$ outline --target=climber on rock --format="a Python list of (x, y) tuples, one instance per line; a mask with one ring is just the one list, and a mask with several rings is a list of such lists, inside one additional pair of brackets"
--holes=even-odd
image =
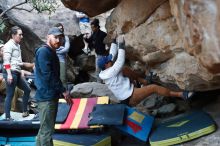
[[(125, 57), (125, 44), (124, 37), (125, 36), (121, 35), (117, 37), (117, 42), (115, 38), (112, 44), (111, 45), (110, 52), (108, 56), (102, 56), (102, 57), (98, 59), (98, 65), (101, 70), (99, 76), (108, 87), (113, 93), (117, 99), (123, 103), (127, 104), (131, 106), (134, 106), (138, 104), (150, 95), (155, 93), (159, 95), (171, 97), (177, 97), (186, 100), (192, 97), (193, 96), (193, 92), (185, 91), (181, 92), (171, 91), (171, 90), (161, 86), (154, 84), (148, 84), (146, 80), (142, 78), (139, 77), (137, 73), (127, 67), (124, 67)], [(140, 88), (136, 88), (132, 82), (134, 80), (136, 80), (142, 83), (144, 86)]]

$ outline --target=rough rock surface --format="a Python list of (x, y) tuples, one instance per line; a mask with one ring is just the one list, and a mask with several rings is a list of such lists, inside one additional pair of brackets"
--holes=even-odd
[(180, 31), (184, 41), (184, 46), (189, 53), (194, 55), (201, 64), (208, 69), (211, 73), (220, 73), (220, 48), (219, 50), (220, 43), (218, 38), (219, 36), (219, 13), (220, 15), (219, 8), (219, 1), (211, 0), (202, 1), (198, 0), (193, 0), (189, 1), (185, 0), (181, 1), (170, 0), (171, 10), (176, 20), (179, 30)]
[[(25, 27), (31, 31), (33, 31), (40, 39), (44, 40), (47, 38), (45, 38), (49, 28), (55, 24), (60, 22), (64, 25), (65, 33), (66, 35), (70, 35), (79, 34), (79, 26), (76, 24), (78, 23), (75, 14), (75, 12), (64, 7), (62, 3), (58, 1), (59, 6), (54, 13), (48, 14), (47, 12), (39, 13), (33, 10), (34, 11), (28, 12), (23, 10), (13, 9), (7, 12), (7, 16), (14, 24)], [(17, 3), (19, 3), (22, 1), (18, 0), (12, 0), (14, 1), (8, 0), (3, 0), (5, 1), (0, 1), (0, 4), (3, 10), (7, 9), (8, 8)], [(25, 4), (21, 6), (19, 7), (21, 8), (31, 10), (32, 8), (30, 4)]]
[(107, 22), (109, 24), (106, 26), (109, 33), (111, 34), (115, 31), (117, 31), (119, 33), (126, 33), (130, 31), (132, 29), (136, 27), (146, 21), (151, 14), (155, 11), (157, 7), (159, 7), (162, 3), (166, 1), (167, 0), (139, 0), (138, 2), (133, 0), (123, 0), (113, 11), (110, 18), (109, 18)]
[[(169, 1), (167, 1), (154, 11), (146, 21), (140, 24), (135, 27), (131, 27), (127, 33), (125, 35), (127, 49), (127, 53), (126, 57), (131, 61), (137, 61), (141, 62), (146, 65), (153, 71), (157, 73), (160, 78), (161, 82), (168, 83), (163, 85), (169, 86), (168, 84), (178, 85), (179, 88), (187, 90), (193, 90), (198, 91), (211, 90), (220, 88), (220, 74), (215, 74), (210, 71), (210, 68), (206, 68), (201, 62), (196, 55), (192, 56), (186, 51), (188, 49), (185, 44), (185, 39), (182, 34), (187, 32), (182, 32), (177, 22), (178, 22), (171, 12), (172, 7), (170, 7)], [(122, 26), (127, 26), (119, 20), (117, 19), (125, 9), (130, 9), (125, 7), (130, 5), (128, 4), (124, 5), (120, 4), (114, 9), (109, 19), (118, 21), (107, 21), (107, 30), (110, 30), (110, 34), (113, 27), (118, 27), (114, 30), (121, 30)], [(217, 47), (214, 51), (207, 48), (202, 54), (211, 55), (210, 60), (215, 59), (216, 60), (220, 59), (220, 56), (218, 56), (219, 50)], [(142, 15), (139, 15), (138, 19), (132, 19), (133, 23), (137, 23), (140, 18), (139, 17), (147, 17)], [(128, 13), (126, 13), (126, 17), (132, 17)], [(138, 11), (141, 11), (141, 7), (139, 7)]]
[[(79, 35), (80, 33), (78, 22), (78, 21), (75, 15), (75, 12), (63, 6), (62, 2), (58, 2), (59, 6), (54, 13), (49, 14), (45, 12), (43, 13), (39, 13), (35, 11), (28, 12), (23, 10), (13, 9), (7, 12), (6, 15), (9, 19), (9, 23), (12, 25), (17, 25), (21, 27), (24, 33), (22, 43), (21, 41), (22, 57), (23, 61), (29, 62), (33, 62), (34, 60), (34, 56), (35, 48), (36, 48), (46, 40), (46, 36), (49, 28), (53, 26), (55, 24), (61, 22), (64, 26), (66, 36), (67, 35)], [(3, 0), (5, 1), (0, 1), (0, 5), (2, 10), (8, 9), (11, 6), (21, 2), (20, 0), (12, 0), (14, 1), (7, 0)], [(74, 81), (75, 77), (73, 70), (73, 62), (69, 61), (67, 62), (69, 62), (68, 69), (69, 67), (68, 74), (68, 81)], [(29, 4), (25, 4), (19, 7), (27, 10), (31, 10), (32, 8)], [(6, 40), (7, 36), (3, 36), (2, 40), (3, 39), (6, 43)], [(5, 30), (8, 31), (10, 30)]]
[[(130, 0), (122, 0), (113, 10), (106, 23), (106, 27), (109, 39), (114, 32), (125, 34), (127, 50), (127, 57), (131, 64), (134, 62), (139, 62), (156, 72), (160, 78), (161, 82), (164, 82), (166, 86), (170, 85), (177, 85), (180, 89), (189, 90), (201, 91), (219, 89), (220, 87), (220, 72), (219, 68), (220, 62), (220, 54), (218, 36), (218, 14), (219, 1), (213, 0), (202, 1), (196, 0), (189, 1), (161, 0), (141, 0), (137, 2)], [(83, 11), (89, 14), (90, 10), (84, 0), (75, 2), (69, 1), (67, 2), (75, 5), (68, 5), (73, 9), (83, 8)], [(98, 6), (96, 10), (97, 14), (105, 9), (105, 11), (110, 10), (105, 7), (99, 10)], [(66, 0), (61, 1), (66, 4)], [(107, 3), (106, 1), (101, 4)]]
[(74, 87), (71, 91), (71, 96), (74, 97), (85, 97), (85, 98), (97, 96), (109, 96), (113, 101), (117, 102), (116, 98), (115, 97), (111, 91), (110, 91), (106, 85), (100, 83), (94, 82), (87, 82), (79, 84), (78, 84), (74, 86)]
[(66, 7), (71, 9), (83, 12), (87, 14), (91, 17), (98, 15), (107, 11), (115, 7), (121, 0), (101, 0), (103, 1), (97, 0), (61, 0)]

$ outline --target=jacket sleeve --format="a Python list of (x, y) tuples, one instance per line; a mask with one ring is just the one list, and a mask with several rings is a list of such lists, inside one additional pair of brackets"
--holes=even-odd
[(5, 45), (3, 51), (3, 59), (4, 65), (11, 64), (11, 59), (12, 51), (12, 47), (8, 46), (10, 45)]
[(113, 65), (112, 67), (105, 69), (107, 70), (101, 71), (101, 73), (99, 75), (100, 78), (104, 80), (105, 79), (111, 78), (111, 77), (115, 76), (121, 72), (124, 65), (125, 59), (125, 50), (123, 49), (119, 49), (118, 51), (118, 55), (117, 59)]
[(112, 61), (114, 61), (116, 59), (118, 51), (117, 44), (115, 43), (111, 43), (109, 54), (112, 54)]

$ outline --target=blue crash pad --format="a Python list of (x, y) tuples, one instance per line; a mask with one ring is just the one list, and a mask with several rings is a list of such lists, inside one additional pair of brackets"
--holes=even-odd
[(53, 137), (53, 141), (55, 146), (111, 146), (111, 137), (105, 134), (99, 134), (93, 133), (95, 134), (73, 134), (75, 135), (69, 134), (54, 134)]
[(97, 104), (93, 109), (93, 110), (89, 115), (90, 119), (88, 123), (88, 125), (122, 125), (123, 123), (125, 109), (125, 105), (123, 104)]
[(152, 127), (154, 119), (153, 117), (142, 113), (130, 107), (126, 106), (125, 113), (124, 124), (120, 126), (114, 126), (118, 129), (124, 132), (125, 133), (129, 134), (145, 142), (148, 140), (148, 137)]
[(66, 103), (59, 102), (58, 106), (58, 110), (56, 118), (56, 123), (60, 124), (65, 122), (65, 120), (66, 120), (71, 108), (71, 106)]

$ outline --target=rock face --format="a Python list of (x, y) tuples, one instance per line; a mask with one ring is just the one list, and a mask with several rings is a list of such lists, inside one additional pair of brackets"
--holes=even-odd
[[(200, 59), (196, 55), (192, 56), (184, 50), (189, 49), (186, 45), (185, 37), (183, 37), (184, 32), (180, 29), (175, 17), (170, 11), (173, 5), (168, 1), (164, 3), (155, 11), (151, 11), (150, 15), (137, 15), (140, 17), (137, 19), (132, 19), (132, 23), (137, 25), (131, 27), (127, 24), (123, 20), (117, 19), (125, 9), (129, 9), (133, 3), (129, 5), (129, 1), (126, 1), (126, 8), (122, 3), (117, 6), (113, 11), (109, 19), (114, 21), (107, 21), (107, 30), (110, 30), (109, 36), (110, 34), (111, 36), (112, 30), (116, 31), (126, 32), (125, 36), (127, 49), (127, 53), (126, 57), (131, 61), (138, 61), (148, 65), (149, 69), (155, 72), (159, 75), (160, 79), (166, 86), (171, 85), (177, 84), (179, 88), (189, 90), (193, 90), (200, 91), (216, 89), (220, 87), (219, 80), (219, 74), (214, 74), (207, 68), (202, 64)], [(204, 50), (203, 54), (211, 55), (212, 54), (216, 56), (211, 58), (220, 59), (220, 56), (218, 56), (219, 51), (215, 50), (215, 51), (208, 52), (208, 50)], [(133, 15), (126, 13), (126, 17), (133, 17)], [(142, 20), (146, 19), (147, 20), (140, 24), (142, 18)], [(141, 7), (139, 7), (138, 11), (141, 12)], [(130, 28), (126, 30), (126, 31), (122, 28)], [(156, 9), (156, 6), (152, 7)], [(217, 70), (219, 68), (214, 68)]]
[(83, 97), (85, 98), (99, 96), (107, 96), (112, 98), (110, 99), (116, 102), (118, 102), (116, 98), (113, 94), (108, 88), (106, 85), (100, 83), (94, 82), (84, 82), (86, 83), (77, 84), (76, 87), (75, 85), (71, 91), (71, 96), (74, 97)]
[[(218, 35), (218, 26), (219, 20), (218, 13), (218, 9), (220, 2), (213, 0), (202, 1), (196, 0), (188, 1), (184, 0), (180, 1), (170, 0), (142, 0), (138, 1), (128, 0), (122, 0), (115, 8), (107, 20), (106, 27), (109, 39), (114, 32), (120, 33), (124, 33), (125, 35), (127, 49), (126, 50), (126, 57), (131, 62), (139, 62), (148, 67), (152, 71), (156, 72), (165, 86), (172, 85), (177, 85), (180, 89), (200, 91), (218, 89), (220, 88), (220, 53)], [(84, 9), (84, 11), (90, 13), (89, 9)], [(71, 9), (79, 8), (74, 5)]]
[(126, 33), (128, 32), (139, 25), (145, 22), (150, 15), (154, 12), (156, 8), (160, 6), (162, 3), (166, 1), (167, 0), (139, 0), (138, 2), (133, 0), (123, 0), (114, 10), (111, 15), (107, 22), (107, 29), (110, 34), (114, 31), (116, 31), (119, 33)]
[(216, 0), (217, 1), (209, 0), (203, 1), (197, 0), (185, 1), (180, 1), (170, 0), (170, 2), (172, 13), (175, 18), (180, 32), (184, 40), (184, 45), (188, 53), (193, 54), (202, 65), (207, 68), (210, 72), (215, 73), (220, 73), (220, 51), (219, 46), (220, 48), (219, 35), (219, 13), (220, 2)]
[[(13, 9), (7, 12), (6, 14), (9, 19), (10, 19), (10, 23), (13, 25), (17, 25), (21, 27), (24, 33), (24, 37), (21, 45), (22, 53), (22, 57), (24, 61), (34, 62), (33, 61), (35, 48), (36, 48), (45, 41), (48, 30), (48, 29), (56, 23), (60, 22), (64, 24), (65, 29), (65, 33), (68, 35), (78, 34), (80, 33), (78, 23), (74, 12), (66, 8), (60, 3), (61, 6), (53, 13), (50, 16), (46, 13), (40, 13), (40, 14), (35, 11), (29, 12), (23, 10)], [(16, 4), (20, 3), (20, 1), (18, 0), (11, 1), (9, 0), (3, 0), (5, 1), (0, 1), (0, 5), (3, 10), (4, 10)], [(31, 10), (32, 8), (29, 4), (25, 4), (25, 5), (20, 6), (20, 8)]]
[[(9, 23), (12, 25), (17, 25), (21, 27), (23, 31), (24, 35), (24, 37), (21, 44), (22, 53), (22, 57), (23, 61), (32, 62), (34, 61), (34, 56), (35, 48), (39, 47), (46, 39), (46, 36), (49, 28), (53, 26), (53, 25), (57, 23), (62, 23), (64, 26), (66, 36), (67, 35), (79, 35), (80, 33), (79, 27), (78, 25), (78, 21), (75, 15), (75, 12), (63, 6), (62, 2), (58, 2), (59, 6), (55, 12), (50, 15), (47, 13), (39, 13), (35, 11), (28, 12), (23, 10), (13, 9), (7, 12), (6, 15), (9, 19)], [(0, 1), (0, 8), (3, 10), (7, 9), (12, 6), (21, 2), (20, 0), (3, 0), (5, 1)], [(69, 71), (70, 70), (68, 74), (69, 81), (74, 81), (74, 79), (73, 64), (70, 60), (68, 64)], [(34, 9), (28, 4), (25, 4), (18, 7), (28, 10)], [(3, 39), (6, 43), (6, 36), (3, 36), (2, 40)], [(77, 47), (76, 45), (73, 47)], [(8, 31), (10, 30), (5, 30)], [(80, 49), (81, 45), (79, 48)]]
[[(143, 73), (146, 67), (152, 71), (157, 73), (163, 85), (178, 88), (188, 90), (203, 91), (216, 89), (220, 89), (220, 55), (218, 33), (219, 13), (218, 9), (220, 5), (220, 2), (213, 0), (202, 1), (196, 0), (187, 1), (187, 0), (178, 1), (172, 0), (141, 0), (137, 1), (129, 0), (106, 0), (100, 1), (92, 0), (62, 0), (63, 4), (70, 9), (82, 11), (92, 16), (100, 14), (114, 8), (106, 23), (106, 28), (109, 39), (114, 32), (125, 34), (126, 44), (126, 56), (131, 66), (135, 64), (135, 68), (139, 71)], [(30, 53), (36, 45), (44, 39), (47, 29), (53, 24), (57, 22), (63, 22), (65, 26), (65, 32), (70, 35), (79, 34), (79, 28), (73, 11), (67, 9), (61, 6), (56, 12), (49, 17), (44, 14), (28, 13), (24, 11), (13, 10), (8, 12), (7, 16), (14, 21), (12, 22), (22, 27), (27, 34), (31, 29), (35, 33), (26, 36), (24, 44), (29, 48), (32, 46), (32, 50), (27, 49)], [(6, 1), (0, 1), (0, 4), (4, 9), (18, 1)], [(136, 64), (141, 64), (137, 68)], [(25, 7), (31, 7), (27, 5)], [(27, 56), (27, 61), (29, 56)]]
[(115, 7), (121, 0), (101, 0), (103, 1), (97, 0), (61, 0), (66, 7), (71, 9), (83, 12), (87, 14), (91, 17), (92, 17), (105, 12)]

